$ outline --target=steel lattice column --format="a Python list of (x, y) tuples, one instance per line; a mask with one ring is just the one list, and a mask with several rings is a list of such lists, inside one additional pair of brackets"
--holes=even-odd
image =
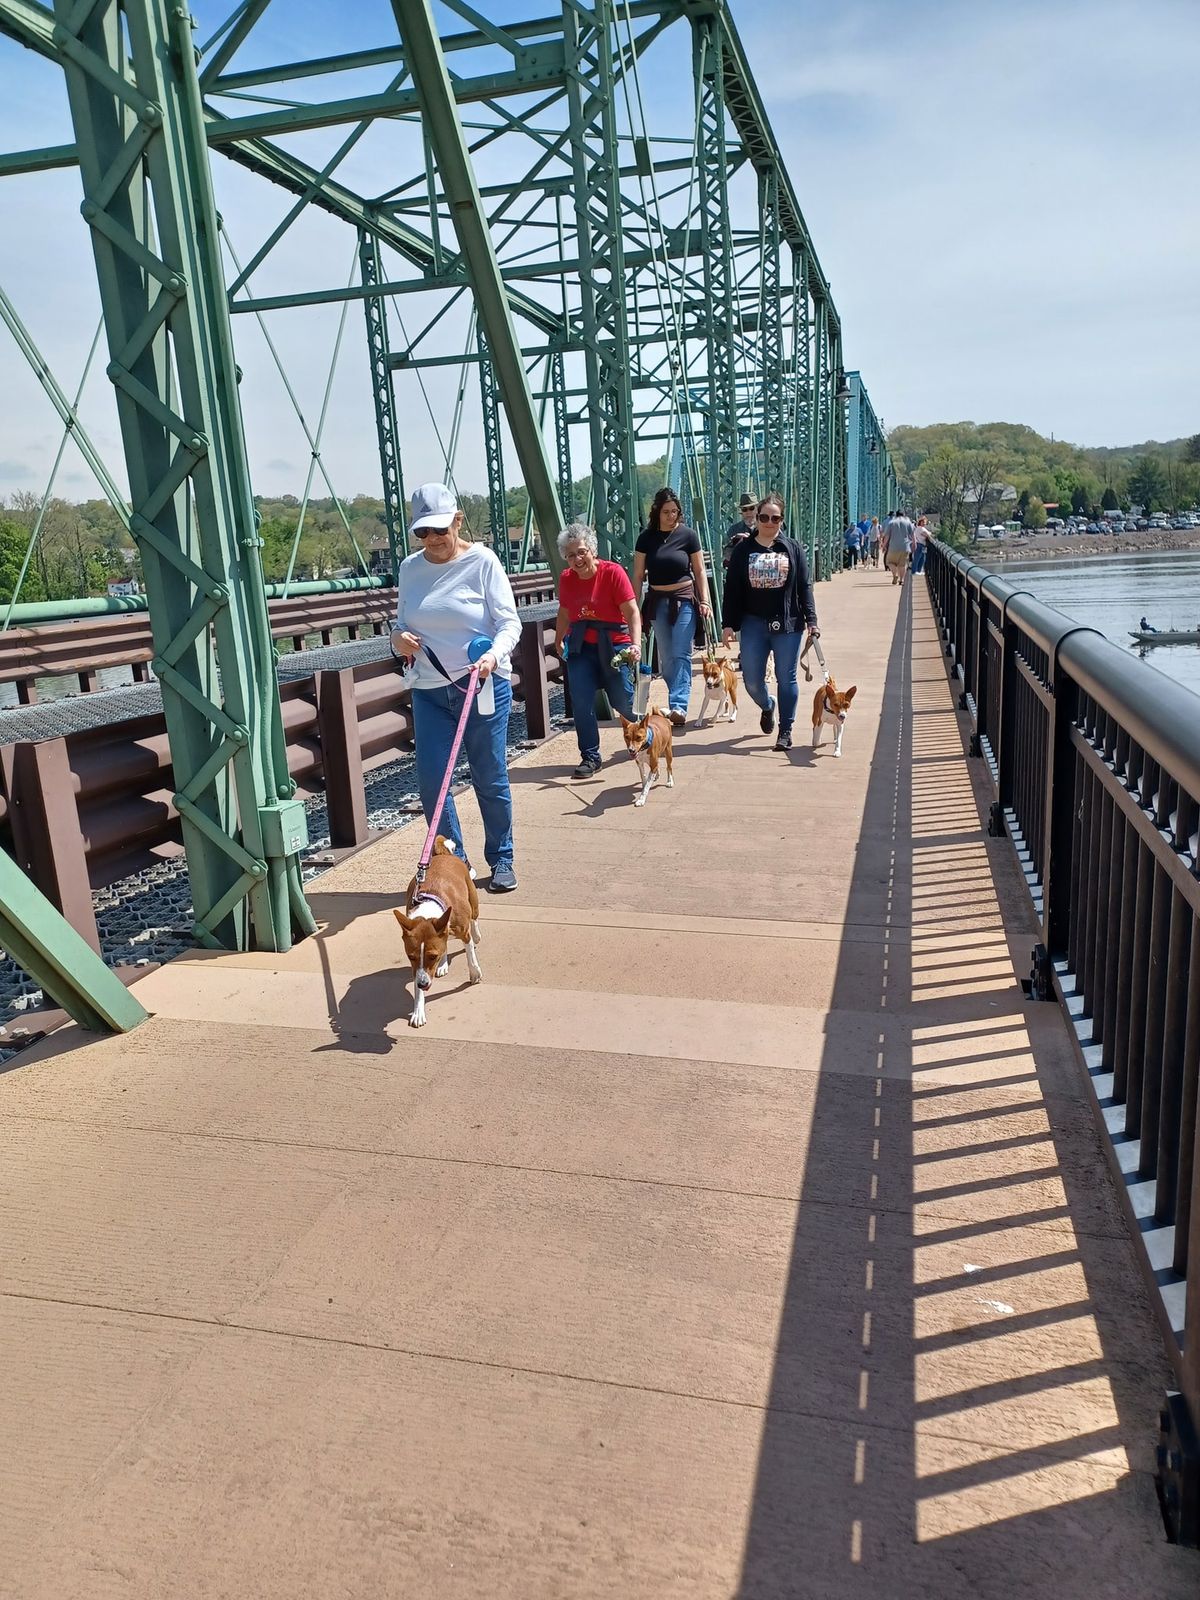
[(315, 926), (301, 891), (298, 852), (307, 841), (303, 807), (292, 799), (229, 325), (190, 16), (183, 5), (152, 0), (127, 5), (56, 0), (56, 40), (64, 67), (85, 195), (82, 213), (90, 226), (133, 509), (131, 528), (142, 556), (156, 656), (153, 665), (161, 686), (199, 938), (210, 945), (287, 949), (294, 933)]
[[(395, 392), (387, 329), (386, 304), (380, 293), (369, 293), (363, 296), (386, 521), (393, 582), (401, 557), (408, 554), (407, 519), (398, 434)], [(383, 280), (378, 239), (366, 229), (359, 229), (359, 248), (361, 280), (365, 289), (376, 288)]]
[(715, 15), (693, 18), (693, 65), (697, 102), (697, 158), (699, 233), (703, 269), (704, 299), (702, 319), (707, 361), (707, 409), (705, 435), (708, 493), (708, 521), (717, 538), (726, 522), (735, 518), (740, 492), (736, 355), (734, 336), (736, 325), (736, 284), (728, 203), (728, 169), (721, 30)]
[(574, 519), (574, 489), (571, 456), (564, 356), (561, 350), (556, 350), (550, 358), (549, 385), (551, 390), (556, 449), (559, 496), (565, 525)]
[(630, 562), (639, 522), (622, 231), (622, 214), (613, 67), (614, 33), (612, 0), (595, 0), (591, 7), (576, 0), (563, 0), (563, 16), (580, 283), (582, 333), (587, 379), (595, 523), (605, 554)]
[(759, 331), (763, 394), (763, 458), (767, 489), (782, 493), (786, 467), (786, 415), (784, 399), (784, 352), (781, 265), (781, 238), (778, 165), (773, 162), (759, 179), (761, 269)]
[(507, 570), (511, 568), (511, 547), (508, 533), (507, 508), (500, 415), (500, 399), (494, 366), (485, 334), (480, 329), (477, 335), (485, 456), (488, 485), (489, 516), (493, 549)]
[(793, 402), (792, 435), (793, 463), (793, 535), (806, 546), (811, 569), (814, 560), (813, 473), (812, 446), (811, 342), (812, 332), (809, 311), (807, 265), (804, 250), (792, 249), (793, 350), (791, 389)]

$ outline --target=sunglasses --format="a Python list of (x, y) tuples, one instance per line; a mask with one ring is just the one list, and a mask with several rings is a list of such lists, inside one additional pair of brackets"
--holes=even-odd
[(452, 526), (441, 529), (428, 527), (419, 529), (412, 529), (414, 537), (422, 541), (431, 536), (438, 537), (452, 533)]
[(781, 523), (783, 519), (781, 514), (768, 514), (760, 512), (757, 515), (757, 520), (761, 523), (768, 523), (770, 524)]

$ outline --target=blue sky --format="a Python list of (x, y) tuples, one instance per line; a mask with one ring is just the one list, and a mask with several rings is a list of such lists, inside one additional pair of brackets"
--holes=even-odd
[[(1197, 371), (1200, 360), (1200, 207), (1192, 182), (1200, 107), (1200, 0), (747, 0), (733, 0), (734, 15), (844, 324), (846, 365), (859, 368), (885, 422), (1017, 420), (1084, 444), (1126, 443), (1200, 430)], [(70, 172), (0, 181), (0, 277), (65, 386), (73, 391), (99, 313), (76, 176)], [(387, 0), (276, 0), (236, 64), (370, 45), (395, 37)], [(256, 327), (235, 319), (256, 487), (267, 493), (301, 490), (309, 453)], [(0, 336), (0, 494), (42, 489), (58, 441), (54, 416), (4, 331)], [(360, 309), (351, 307), (325, 436), (324, 461), (341, 494), (379, 490)], [(69, 139), (65, 96), (55, 68), (0, 40), (0, 140), (6, 150)], [(353, 240), (344, 227), (314, 215), (253, 280), (261, 293), (342, 283), (350, 274)], [(338, 326), (337, 309), (276, 313), (269, 325), (313, 427)], [(286, 207), (286, 196), (214, 156), (218, 201), (243, 259)], [(370, 192), (409, 174), (415, 148), (410, 131), (389, 126), (370, 136), (345, 167), (346, 181)], [(646, 65), (647, 114), (657, 125), (691, 98), (682, 51), (663, 48)], [(419, 393), (410, 380), (401, 395), (408, 480), (437, 475), (442, 458)], [(107, 459), (121, 460), (108, 384), (99, 370), (85, 393), (84, 414)], [(484, 483), (472, 383), (458, 477), (465, 488)], [(92, 493), (87, 469), (68, 452), (58, 487), (70, 498)], [(454, 396), (451, 373), (430, 376), (429, 402), (445, 428)], [(338, 133), (298, 135), (292, 148), (312, 162), (334, 149)], [(549, 14), (551, 3), (483, 0), (488, 16)], [(196, 4), (201, 40), (222, 20), (233, 0)]]

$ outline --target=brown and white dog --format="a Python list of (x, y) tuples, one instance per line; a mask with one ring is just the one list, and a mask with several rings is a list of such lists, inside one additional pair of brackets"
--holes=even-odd
[(667, 787), (674, 787), (672, 764), (672, 726), (667, 716), (661, 709), (652, 707), (640, 721), (632, 721), (619, 712), (627, 749), (637, 763), (642, 786), (632, 799), (635, 806), (644, 806), (650, 790), (658, 781), (660, 760), (665, 761)]
[[(700, 718), (701, 722), (724, 720), (735, 721), (737, 713), (737, 694), (736, 677), (725, 656), (717, 659), (704, 659), (703, 672), (705, 689)], [(710, 719), (708, 713), (710, 702), (715, 699), (717, 703), (715, 715)]]
[(845, 692), (838, 691), (834, 680), (831, 676), (825, 684), (814, 696), (812, 748), (816, 749), (821, 744), (824, 726), (828, 723), (835, 728), (833, 753), (840, 758), (843, 730), (849, 708), (857, 689), (856, 685)]
[(465, 861), (438, 834), (422, 886), (414, 876), (408, 888), (404, 910), (393, 911), (403, 930), (405, 949), (414, 973), (414, 1006), (408, 1024), (417, 1029), (426, 1023), (424, 991), (431, 987), (433, 978), (445, 976), (449, 970), (448, 940), (451, 935), (462, 941), (466, 950), (470, 981), (473, 985), (483, 979), (476, 948), (480, 941), (478, 895)]

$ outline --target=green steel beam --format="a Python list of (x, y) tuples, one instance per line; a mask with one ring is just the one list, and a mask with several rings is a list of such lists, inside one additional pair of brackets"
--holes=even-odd
[(444, 189), (451, 200), (451, 213), (460, 249), (471, 279), (481, 328), (487, 340), (510, 429), (548, 561), (556, 573), (560, 567), (555, 537), (562, 524), (562, 515), (500, 271), (456, 107), (428, 0), (391, 0), (421, 102), (425, 135), (434, 151)]
[(772, 161), (766, 171), (760, 175), (759, 190), (761, 236), (760, 300), (761, 310), (760, 341), (763, 399), (762, 414), (764, 437), (763, 462), (766, 488), (782, 494), (785, 481), (786, 432), (787, 426), (784, 389), (783, 289), (781, 271), (780, 171), (778, 161)]
[(741, 488), (739, 471), (737, 383), (735, 334), (737, 326), (733, 253), (729, 211), (729, 165), (723, 92), (722, 35), (715, 16), (705, 15), (692, 21), (693, 69), (697, 106), (699, 238), (703, 270), (702, 323), (707, 377), (707, 410), (705, 434), (708, 521), (718, 533), (736, 517)]
[(511, 567), (511, 550), (508, 535), (507, 504), (500, 411), (500, 398), (495, 371), (484, 332), (480, 329), (477, 333), (485, 463), (488, 488), (489, 518), (493, 549), (507, 570)]
[(563, 25), (566, 44), (567, 91), (574, 176), (577, 249), (580, 260), (580, 319), (589, 392), (588, 403), (595, 526), (605, 554), (628, 564), (632, 559), (640, 521), (636, 475), (628, 334), (613, 66), (614, 22), (612, 0), (595, 0), (589, 7), (578, 0), (563, 0)]
[[(381, 470), (385, 519), (388, 537), (391, 574), (394, 582), (400, 560), (408, 554), (407, 521), (393, 371), (391, 364), (387, 323), (386, 301), (374, 294), (366, 294), (364, 301), (370, 370)], [(360, 270), (364, 288), (378, 288), (381, 276), (379, 240), (365, 228), (359, 231)]]
[(93, 1032), (128, 1032), (147, 1019), (147, 1012), (103, 960), (19, 868), (7, 852), (0, 850), (0, 948), (82, 1027)]
[(55, 43), (61, 52), (97, 271), (133, 512), (130, 527), (141, 554), (174, 773), (175, 803), (181, 816), (198, 937), (213, 945), (287, 950), (295, 933), (314, 929), (300, 885), (299, 851), (307, 841), (302, 805), (292, 799), (240, 409), (190, 17), (183, 5), (147, 0), (127, 9), (115, 0), (56, 0)]

